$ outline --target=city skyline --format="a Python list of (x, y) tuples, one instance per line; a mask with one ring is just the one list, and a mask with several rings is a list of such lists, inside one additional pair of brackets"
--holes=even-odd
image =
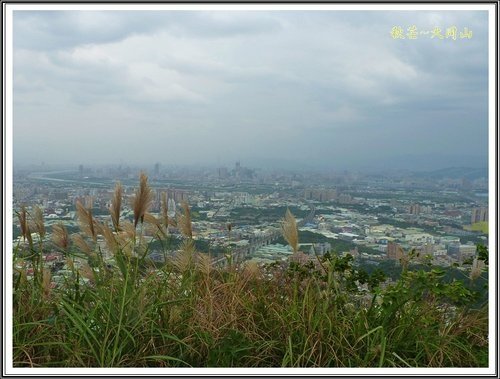
[[(89, 164), (110, 163), (197, 165), (223, 166), (239, 160), (251, 166), (309, 169), (407, 169), (426, 170), (457, 166), (486, 167), (488, 163), (488, 17), (486, 11), (281, 11), (42, 11), (14, 11), (14, 109), (13, 142), (14, 164), (47, 163)], [(443, 39), (419, 34), (417, 39), (409, 38), (407, 29), (414, 25), (422, 32), (442, 28)], [(457, 27), (456, 39), (444, 37), (447, 28)], [(402, 27), (405, 38), (400, 40), (392, 31)], [(464, 29), (472, 31), (471, 37), (459, 38)]]

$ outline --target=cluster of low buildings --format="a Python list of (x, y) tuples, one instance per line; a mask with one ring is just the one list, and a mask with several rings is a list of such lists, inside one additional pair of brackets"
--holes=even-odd
[[(212, 182), (200, 184), (199, 189), (187, 189), (175, 185), (157, 184), (153, 186), (154, 197), (150, 211), (152, 215), (160, 217), (162, 193), (167, 193), (169, 217), (174, 218), (181, 202), (188, 201), (192, 209), (194, 238), (207, 243), (211, 252), (216, 255), (222, 252), (245, 251), (246, 259), (264, 262), (289, 259), (293, 252), (288, 245), (273, 244), (279, 232), (281, 216), (263, 223), (248, 219), (233, 219), (235, 209), (263, 210), (293, 208), (306, 213), (313, 209), (314, 217), (300, 225), (300, 231), (308, 231), (322, 236), (321, 242), (301, 243), (301, 252), (312, 257), (330, 252), (346, 253), (375, 263), (384, 260), (399, 260), (401, 255), (413, 250), (422, 259), (432, 259), (435, 264), (446, 266), (466, 260), (475, 254), (477, 241), (487, 244), (487, 234), (476, 230), (466, 230), (466, 225), (488, 222), (487, 202), (483, 199), (456, 197), (457, 191), (448, 194), (441, 190), (440, 196), (445, 200), (449, 194), (451, 200), (441, 202), (431, 198), (424, 199), (431, 192), (423, 190), (405, 198), (405, 191), (382, 187), (375, 190), (369, 186), (357, 187), (353, 185), (311, 185), (298, 175), (271, 176), (265, 180), (238, 164), (232, 171), (219, 169)], [(111, 181), (89, 183), (84, 180), (42, 180), (25, 177), (14, 181), (14, 211), (25, 205), (30, 209), (35, 205), (41, 207), (48, 232), (45, 240), (50, 240), (51, 225), (62, 222), (72, 234), (80, 229), (74, 206), (78, 200), (84, 203), (91, 199), (93, 215), (98, 221), (110, 223), (109, 209), (114, 189)], [(64, 258), (60, 252), (48, 249), (44, 258), (47, 264), (54, 272), (54, 277), (68, 269)], [(133, 219), (133, 213), (130, 203), (137, 185), (136, 181), (133, 185), (124, 185), (121, 217), (125, 219)], [(253, 189), (257, 180), (263, 181), (266, 191), (245, 190), (245, 184), (233, 185), (234, 180), (252, 179)], [(346, 243), (351, 247), (339, 252), (335, 245), (336, 240)], [(13, 245), (24, 243), (17, 229)], [(144, 236), (151, 241), (155, 232), (145, 229)], [(169, 232), (173, 235), (179, 235), (180, 231), (171, 225)], [(157, 251), (151, 251), (153, 256), (162, 255)], [(104, 240), (98, 240), (104, 250)], [(14, 213), (14, 227), (18, 221)], [(87, 172), (82, 169), (80, 175)]]

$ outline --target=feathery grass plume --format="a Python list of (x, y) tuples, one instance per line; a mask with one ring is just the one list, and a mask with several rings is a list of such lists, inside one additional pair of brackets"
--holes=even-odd
[(121, 232), (117, 233), (115, 237), (121, 250), (127, 255), (131, 255), (135, 240), (136, 236), (134, 225), (129, 221), (124, 221), (121, 225)]
[(70, 241), (68, 233), (66, 228), (62, 223), (58, 223), (52, 227), (52, 239), (55, 245), (64, 250), (67, 250), (69, 246)]
[(208, 277), (212, 269), (212, 261), (209, 255), (200, 253), (201, 254), (197, 254), (196, 265), (198, 270), (202, 273)]
[(66, 260), (66, 264), (68, 268), (72, 271), (76, 270), (75, 269), (74, 261), (70, 258), (67, 258)]
[(485, 266), (485, 262), (482, 260), (480, 260), (476, 257), (475, 257), (472, 264), (471, 271), (469, 277), (471, 281), (473, 281), (480, 277), (482, 271)]
[(159, 233), (164, 236), (166, 235), (164, 229), (162, 228), (162, 224), (161, 220), (160, 220), (150, 213), (145, 213), (144, 218), (144, 222), (146, 225), (146, 230), (149, 234), (154, 235), (158, 235), (158, 232)]
[(167, 193), (162, 191), (161, 196), (161, 212), (162, 222), (165, 228), (167, 233), (168, 233), (169, 220), (168, 211), (168, 204)]
[(131, 246), (131, 250), (130, 254), (135, 257), (140, 257), (140, 259), (144, 258), (148, 251), (148, 244), (143, 234), (137, 236), (136, 241), (137, 239), (136, 246)]
[(97, 234), (95, 228), (95, 223), (92, 216), (91, 207), (87, 208), (77, 199), (76, 205), (77, 213), (80, 223), (80, 227), (83, 232), (90, 237), (95, 241), (97, 240)]
[(144, 222), (157, 226), (161, 226), (161, 221), (155, 217), (155, 216), (150, 213), (146, 212), (144, 215)]
[(77, 233), (71, 235), (71, 239), (78, 249), (87, 255), (89, 255), (92, 253), (92, 249), (87, 243), (81, 235)]
[(288, 208), (287, 209), (285, 216), (281, 226), (284, 239), (288, 242), (294, 253), (297, 253), (299, 244), (297, 224), (295, 218)]
[(194, 243), (192, 239), (185, 239), (180, 246), (180, 250), (173, 260), (173, 265), (181, 272), (188, 270), (193, 265), (194, 261), (194, 256), (196, 252)]
[(27, 239), (31, 247), (32, 241), (31, 232), (28, 220), (26, 208), (23, 204), (21, 208), (20, 212), (18, 212), (18, 217), (20, 225), (21, 233), (25, 242)]
[(139, 187), (136, 191), (134, 198), (132, 200), (132, 206), (134, 214), (134, 227), (136, 227), (139, 222), (143, 223), (144, 219), (144, 215), (147, 211), (151, 205), (153, 199), (153, 195), (152, 191), (147, 182), (147, 176), (141, 171), (140, 178), (140, 183)]
[(187, 238), (192, 239), (193, 235), (192, 226), (191, 216), (189, 206), (187, 202), (186, 201), (182, 201), (181, 205), (183, 212), (177, 215), (177, 224), (180, 230), (182, 235)]
[(95, 281), (95, 278), (94, 273), (90, 266), (86, 263), (85, 263), (81, 265), (81, 266), (78, 270), (81, 276), (93, 282)]
[(120, 235), (127, 238), (132, 239), (134, 238), (135, 234), (135, 229), (133, 223), (129, 221), (126, 221), (122, 223), (121, 227), (122, 229), (120, 233), (117, 233)]
[(115, 188), (110, 208), (109, 209), (111, 216), (114, 229), (117, 233), (120, 229), (120, 218), (121, 208), (122, 196), (123, 188), (120, 182), (117, 182)]
[(34, 209), (34, 214), (33, 218), (35, 229), (38, 233), (41, 239), (45, 238), (46, 231), (44, 223), (43, 214), (42, 210), (39, 206), (35, 206)]
[(177, 221), (175, 218), (169, 218), (168, 222), (169, 226), (171, 226), (175, 228), (179, 227), (178, 226)]
[(21, 231), (21, 233), (24, 239), (26, 239), (27, 230), (28, 226), (27, 221), (27, 214), (26, 209), (24, 205), (22, 205), (20, 210), (17, 214)]
[(96, 220), (94, 220), (94, 231), (95, 229), (96, 236), (100, 234), (101, 235), (103, 234), (103, 230), (104, 224)]
[(104, 223), (101, 227), (102, 234), (104, 238), (107, 247), (110, 252), (114, 254), (118, 248), (118, 244), (113, 232), (109, 226), (105, 224)]
[(122, 223), (122, 228), (121, 232), (118, 233), (119, 236), (129, 241), (133, 241), (135, 237), (135, 229), (133, 223), (129, 221), (126, 221)]

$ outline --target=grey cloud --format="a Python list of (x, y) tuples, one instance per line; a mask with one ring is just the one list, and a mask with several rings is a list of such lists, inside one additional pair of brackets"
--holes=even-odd
[(251, 34), (270, 33), (280, 30), (282, 26), (279, 20), (260, 12), (255, 12), (221, 11), (217, 12), (213, 11), (206, 11), (208, 12), (182, 13), (187, 17), (180, 22), (177, 22), (172, 31), (176, 35), (200, 38), (237, 38), (238, 36)]
[(18, 48), (24, 48), (44, 51), (45, 50), (66, 49), (81, 45), (113, 42), (122, 40), (131, 35), (149, 33), (161, 28), (166, 28), (173, 19), (172, 15), (167, 13), (163, 14), (152, 12), (110, 11), (106, 12), (92, 11), (14, 11), (14, 42)]
[(201, 38), (226, 37), (235, 37), (242, 34), (264, 33), (280, 29), (280, 23), (269, 17), (249, 16), (244, 12), (210, 12), (168, 11), (39, 11), (25, 11), (19, 10), (14, 13), (14, 35), (16, 47), (37, 50), (70, 48), (81, 45), (105, 43), (120, 41), (130, 36), (151, 33), (161, 30), (167, 30), (174, 35)]
[[(255, 161), (276, 159), (302, 161), (323, 165), (386, 164), (391, 156), (430, 155), (447, 162), (460, 151), (483, 151), (487, 145), (487, 32), (485, 15), (480, 12), (281, 12), (100, 12), (93, 18), (89, 12), (32, 12), (15, 15), (14, 95), (15, 99), (15, 158), (68, 154), (68, 160), (113, 160), (117, 156), (146, 161), (207, 162), (218, 156), (230, 160), (239, 157)], [(471, 28), (475, 34), (471, 40), (437, 41), (427, 39), (396, 41), (388, 33), (393, 25), (431, 27), (436, 23), (443, 27), (454, 24)], [(79, 146), (69, 142), (75, 130), (88, 130), (88, 135), (79, 136)], [(46, 142), (36, 147), (20, 142), (31, 139)]]

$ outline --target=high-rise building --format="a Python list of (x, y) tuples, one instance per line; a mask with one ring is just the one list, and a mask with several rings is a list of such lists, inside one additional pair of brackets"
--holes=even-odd
[(337, 193), (336, 189), (306, 189), (304, 192), (304, 198), (307, 200), (328, 201), (334, 200), (337, 199)]
[(168, 204), (168, 211), (167, 213), (169, 217), (175, 217), (176, 208), (176, 204), (174, 199), (172, 198), (168, 198), (167, 202)]
[(472, 224), (475, 223), (479, 222), (488, 221), (488, 208), (484, 207), (480, 207), (482, 208), (474, 208), (472, 209), (471, 222)]
[(217, 169), (218, 178), (220, 179), (224, 179), (228, 177), (228, 169), (225, 167), (221, 167)]
[(419, 253), (418, 256), (420, 259), (421, 260), (425, 259), (425, 257), (429, 255), (432, 256), (433, 256), (435, 248), (434, 244), (432, 243), (425, 243), (417, 248), (416, 251)]
[(177, 203), (179, 203), (183, 201), (187, 201), (188, 199), (188, 195), (186, 191), (182, 190), (172, 189), (168, 189), (167, 191), (167, 195), (168, 199), (175, 199), (173, 200)]
[(351, 204), (353, 201), (352, 196), (348, 194), (344, 193), (340, 195), (339, 194), (338, 199), (339, 203), (344, 204)]
[(468, 244), (464, 245), (459, 245), (459, 259), (462, 260), (473, 257), (476, 253), (476, 246), (472, 244)]
[(154, 196), (151, 208), (153, 211), (157, 212), (160, 210), (161, 206), (161, 195), (164, 190), (162, 189), (157, 189), (155, 190), (154, 191)]
[(419, 204), (411, 204), (409, 208), (409, 213), (413, 215), (417, 215), (420, 214), (421, 208)]
[(399, 245), (397, 243), (390, 241), (387, 244), (387, 258), (390, 259), (400, 259), (402, 255), (401, 249)]

